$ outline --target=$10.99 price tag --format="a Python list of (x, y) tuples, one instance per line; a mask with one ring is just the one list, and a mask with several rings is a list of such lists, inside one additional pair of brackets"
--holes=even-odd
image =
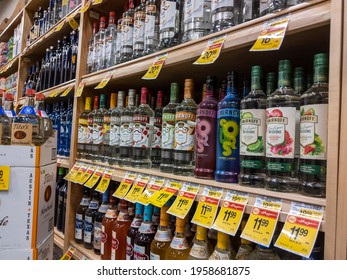
[(205, 187), (202, 194), (201, 195), (197, 208), (192, 219), (192, 223), (208, 228), (211, 228), (217, 213), (219, 202), (223, 194), (223, 192), (220, 188)]
[(113, 196), (120, 198), (118, 199), (123, 199), (130, 189), (131, 186), (137, 176), (138, 175), (134, 172), (127, 171), (122, 181), (115, 192), (114, 192)]
[(233, 191), (228, 190), (226, 195), (221, 204), (221, 208), (217, 217), (212, 227), (212, 228), (230, 235), (235, 236), (240, 225), (248, 199), (248, 194), (239, 192)]
[(150, 198), (149, 202), (155, 206), (160, 208), (164, 206), (169, 199), (174, 195), (175, 195), (177, 191), (181, 188), (182, 183), (178, 181), (170, 179), (171, 180), (168, 180), (163, 188), (162, 188), (157, 192)]
[(105, 167), (98, 167), (93, 174), (89, 179), (89, 180), (83, 185), (89, 188), (93, 188), (96, 184), (102, 175), (105, 170)]
[(321, 222), (323, 218), (324, 208), (320, 206), (315, 206), (297, 202), (292, 202), (291, 209), (281, 232), (277, 240), (276, 241), (275, 246), (285, 250), (299, 255), (307, 258), (311, 255), (318, 233)]
[(243, 231), (240, 237), (258, 244), (268, 247), (270, 246), (275, 230), (277, 223), (280, 211), (282, 207), (282, 200), (276, 198), (261, 196), (257, 196), (254, 206), (252, 208), (251, 213)]
[(175, 200), (167, 212), (168, 213), (182, 219), (184, 219), (190, 210), (199, 191), (199, 184), (187, 183), (185, 182), (182, 187), (177, 196)]
[(123, 198), (126, 200), (132, 203), (135, 203), (138, 197), (141, 195), (145, 188), (150, 178), (149, 175), (145, 174), (139, 174), (132, 187), (125, 197)]
[(193, 64), (198, 65), (202, 65), (211, 64), (215, 62), (218, 58), (221, 52), (221, 50), (225, 41), (226, 37), (225, 35), (220, 37), (209, 40), (209, 41), (202, 54), (201, 55)]
[(142, 78), (142, 79), (147, 80), (153, 80), (157, 78), (163, 66), (165, 61), (168, 56), (168, 53), (164, 53), (164, 54), (156, 56), (153, 63), (150, 67), (146, 73)]
[(152, 196), (161, 189), (165, 182), (165, 179), (161, 177), (153, 176), (149, 182), (146, 188), (142, 193), (137, 199), (136, 202), (140, 203), (146, 206), (149, 205), (150, 202), (149, 201)]

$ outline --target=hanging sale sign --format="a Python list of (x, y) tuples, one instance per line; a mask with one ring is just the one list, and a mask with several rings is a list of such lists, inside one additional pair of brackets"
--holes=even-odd
[(168, 56), (168, 53), (166, 53), (156, 56), (152, 64), (149, 68), (145, 75), (142, 78), (142, 79), (147, 80), (153, 80), (157, 78)]
[(126, 200), (132, 203), (135, 203), (139, 196), (141, 195), (145, 188), (150, 178), (150, 176), (146, 174), (139, 174), (136, 179), (131, 189), (130, 190), (124, 198)]
[(72, 177), (72, 180), (77, 173), (82, 164), (78, 162), (76, 162), (69, 172), (64, 178), (65, 180), (70, 181)]
[(207, 45), (201, 55), (193, 64), (198, 65), (205, 65), (214, 63), (218, 58), (221, 52), (221, 50), (226, 39), (226, 35), (223, 35), (223, 36), (209, 40)]
[(167, 201), (174, 195), (175, 195), (177, 191), (181, 188), (182, 184), (182, 182), (176, 180), (170, 179), (166, 182), (166, 183), (164, 187), (162, 188), (157, 192), (150, 198), (149, 202), (155, 206), (160, 208), (164, 206)]
[(101, 193), (105, 193), (110, 183), (114, 170), (110, 168), (106, 168), (98, 185), (95, 190)]
[(113, 196), (120, 198), (118, 199), (123, 199), (130, 189), (130, 188), (134, 181), (137, 176), (137, 173), (135, 172), (127, 171), (122, 181), (115, 192), (114, 192)]
[(165, 182), (166, 181), (165, 178), (160, 177), (156, 176), (153, 176), (147, 185), (146, 189), (143, 191), (141, 195), (137, 198), (136, 202), (143, 204), (145, 206), (149, 205), (150, 202), (149, 201), (152, 196), (161, 189)]
[(93, 188), (99, 180), (106, 168), (101, 166), (99, 167), (97, 167), (93, 174), (84, 185), (85, 186), (89, 188)]
[(88, 169), (89, 165), (87, 164), (82, 164), (78, 171), (77, 172), (75, 176), (72, 177), (70, 181), (75, 182), (73, 183), (77, 183), (86, 171)]

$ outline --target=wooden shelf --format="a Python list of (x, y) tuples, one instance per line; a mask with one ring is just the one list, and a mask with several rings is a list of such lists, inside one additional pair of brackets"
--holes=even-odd
[(4, 30), (0, 35), (0, 42), (4, 42), (9, 40), (13, 35), (14, 31), (14, 28), (21, 22), (23, 14), (23, 10), (21, 10), (15, 17), (7, 26)]
[[(127, 167), (120, 167), (117, 165), (110, 165), (106, 163), (98, 162), (94, 162), (90, 160), (78, 160), (78, 162), (87, 163), (91, 165), (96, 165), (108, 167), (114, 169), (112, 180), (119, 182), (121, 182), (124, 177), (126, 172), (129, 171), (146, 174), (153, 176), (160, 176), (169, 179), (173, 179), (185, 182), (190, 182), (200, 184), (200, 186), (210, 186), (222, 188), (224, 192), (223, 198), (225, 195), (227, 190), (233, 190), (248, 193), (249, 195), (249, 200), (245, 212), (250, 214), (252, 206), (255, 202), (256, 196), (260, 195), (282, 199), (282, 208), (279, 220), (284, 223), (291, 207), (291, 202), (300, 202), (326, 207), (326, 199), (324, 198), (309, 197), (296, 193), (286, 193), (270, 191), (263, 188), (255, 188), (240, 186), (239, 184), (223, 183), (212, 180), (206, 180), (193, 177), (184, 177), (168, 173), (161, 172), (157, 169), (142, 169)], [(325, 232), (325, 215), (320, 230)], [(200, 187), (200, 194), (202, 190)], [(197, 198), (199, 199), (199, 194)]]
[(69, 166), (70, 159), (69, 157), (61, 156), (58, 155), (57, 158), (57, 167), (60, 167), (67, 168), (68, 170)]
[(54, 229), (54, 244), (56, 244), (60, 249), (64, 250), (64, 234), (56, 229), (55, 227)]
[(78, 244), (74, 241), (71, 241), (71, 244), (76, 250), (73, 256), (74, 260), (75, 259), (81, 260), (84, 259), (84, 256), (89, 259), (92, 260), (101, 260), (101, 258), (100, 256), (95, 254), (92, 249), (88, 249), (84, 248), (84, 246), (80, 244)]
[(20, 55), (17, 55), (4, 65), (0, 68), (0, 75), (3, 77), (7, 77), (12, 74), (18, 71), (19, 59)]

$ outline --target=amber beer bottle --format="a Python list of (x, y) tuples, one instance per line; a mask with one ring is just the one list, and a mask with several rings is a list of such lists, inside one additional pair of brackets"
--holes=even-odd
[(111, 260), (125, 260), (126, 258), (126, 239), (128, 230), (131, 224), (131, 222), (128, 211), (128, 205), (127, 201), (121, 199), (120, 204), (120, 211), (118, 215), (117, 220), (114, 224), (114, 225), (112, 229), (112, 235), (111, 256)]
[(118, 212), (116, 204), (116, 198), (112, 196), (110, 198), (110, 206), (107, 210), (105, 215), (102, 221), (101, 242), (101, 259), (104, 260), (109, 260), (111, 259), (111, 255), (112, 233), (112, 229), (116, 221), (117, 217), (117, 212)]

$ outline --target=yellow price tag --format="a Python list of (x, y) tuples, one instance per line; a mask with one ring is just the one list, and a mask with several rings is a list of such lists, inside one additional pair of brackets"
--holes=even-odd
[(165, 182), (165, 179), (163, 178), (154, 176), (150, 181), (148, 184), (148, 186), (146, 188), (138, 198), (136, 201), (137, 202), (142, 204), (146, 206), (149, 205), (150, 202), (149, 201), (152, 196), (161, 189)]
[(10, 184), (10, 166), (0, 166), (0, 191), (5, 191), (9, 190)]
[[(271, 207), (267, 209), (268, 208), (261, 207), (264, 205), (263, 201), (273, 201), (277, 199), (275, 199), (265, 197), (257, 196), (255, 204), (252, 208), (251, 213), (243, 230), (241, 236), (243, 238), (253, 242), (264, 246), (269, 247), (271, 243), (276, 227), (280, 211), (281, 210), (272, 210)], [(281, 203), (280, 198), (275, 203)]]
[(61, 258), (60, 260), (71, 260), (73, 256), (76, 251), (76, 249), (74, 247), (70, 246), (67, 251)]
[[(275, 246), (298, 255), (308, 258), (311, 254), (314, 247), (319, 230), (320, 226), (323, 216), (323, 207), (310, 205), (304, 206), (303, 203), (299, 203), (293, 202), (292, 206), (282, 230), (277, 240), (276, 241)], [(307, 212), (316, 212), (313, 214), (315, 218), (312, 217), (311, 214), (307, 214)], [(306, 214), (301, 213), (303, 206), (305, 209)], [(298, 212), (298, 208), (301, 208)]]
[(60, 95), (60, 97), (64, 97), (67, 96), (74, 87), (75, 86), (70, 86), (66, 89), (65, 90), (63, 93), (63, 94)]
[(264, 23), (263, 29), (258, 37), (256, 41), (250, 50), (251, 51), (266, 51), (277, 50), (280, 48), (284, 38), (289, 21), (289, 14), (281, 17), (269, 20)]
[(207, 45), (201, 55), (193, 64), (198, 65), (205, 65), (214, 63), (218, 58), (221, 52), (221, 50), (226, 39), (226, 35), (223, 35), (223, 36), (209, 40)]
[(102, 80), (94, 89), (103, 89), (105, 87), (112, 77), (114, 73), (112, 72), (108, 72)]
[(126, 200), (130, 202), (135, 203), (139, 196), (141, 195), (145, 188), (150, 178), (149, 179), (149, 175), (141, 174), (139, 174), (138, 177), (130, 190), (124, 198)]
[(82, 164), (78, 171), (77, 172), (73, 177), (73, 178), (70, 179), (70, 181), (77, 183), (81, 178), (88, 168), (88, 165), (86, 164)]
[(102, 178), (99, 183), (95, 190), (101, 193), (105, 193), (110, 183), (112, 176), (114, 170), (112, 169), (106, 169), (106, 170), (103, 175)]
[(168, 210), (167, 213), (168, 213), (182, 219), (184, 219), (190, 210), (194, 202), (196, 197), (199, 190), (199, 184), (185, 183), (184, 183), (182, 188), (179, 192), (175, 200)]
[(117, 197), (121, 199), (123, 199), (130, 189), (131, 185), (132, 185), (132, 181), (127, 179), (123, 180), (114, 193), (113, 196)]
[(97, 5), (102, 3), (104, 1), (102, 0), (94, 0), (92, 5)]
[(78, 29), (79, 25), (77, 21), (75, 20), (73, 16), (69, 16), (68, 18), (67, 16), (67, 20), (72, 29), (74, 30)]
[(211, 228), (217, 213), (219, 201), (219, 199), (211, 197), (203, 196), (201, 196), (201, 197), (196, 210), (192, 219), (192, 223), (194, 223), (198, 225), (203, 226), (207, 228)]
[(152, 195), (149, 201), (149, 202), (155, 206), (160, 208), (164, 206), (169, 199), (174, 195), (175, 195), (178, 190), (180, 189), (181, 185), (181, 183), (177, 181), (169, 180), (168, 181), (165, 187), (161, 188), (159, 191)]
[(61, 94), (64, 90), (65, 89), (58, 89), (56, 90), (51, 94), (47, 97), (51, 97), (50, 98), (56, 97)]
[(99, 169), (98, 167), (90, 178), (84, 185), (85, 186), (89, 188), (93, 188), (96, 184), (102, 175), (105, 170), (105, 168), (103, 167), (99, 167)]
[(77, 180), (75, 182), (80, 184), (82, 185), (91, 177), (94, 172), (96, 168), (96, 166), (89, 166), (88, 168), (82, 176)]
[(58, 24), (54, 30), (55, 32), (59, 32), (61, 30), (65, 23), (65, 21), (62, 21), (59, 25)]
[(84, 82), (80, 82), (80, 83), (75, 93), (75, 96), (78, 97), (82, 96), (83, 91), (85, 84)]
[(147, 80), (153, 80), (157, 78), (164, 64), (167, 57), (168, 57), (168, 53), (167, 53), (160, 55), (156, 56), (156, 57), (146, 73), (142, 78), (142, 79)]
[(90, 0), (80, 9), (80, 13), (84, 13), (90, 8), (91, 4), (91, 0)]
[(65, 180), (70, 181), (72, 177), (73, 179), (74, 177), (77, 173), (82, 164), (80, 163), (75, 163), (74, 165), (69, 172), (64, 178)]

